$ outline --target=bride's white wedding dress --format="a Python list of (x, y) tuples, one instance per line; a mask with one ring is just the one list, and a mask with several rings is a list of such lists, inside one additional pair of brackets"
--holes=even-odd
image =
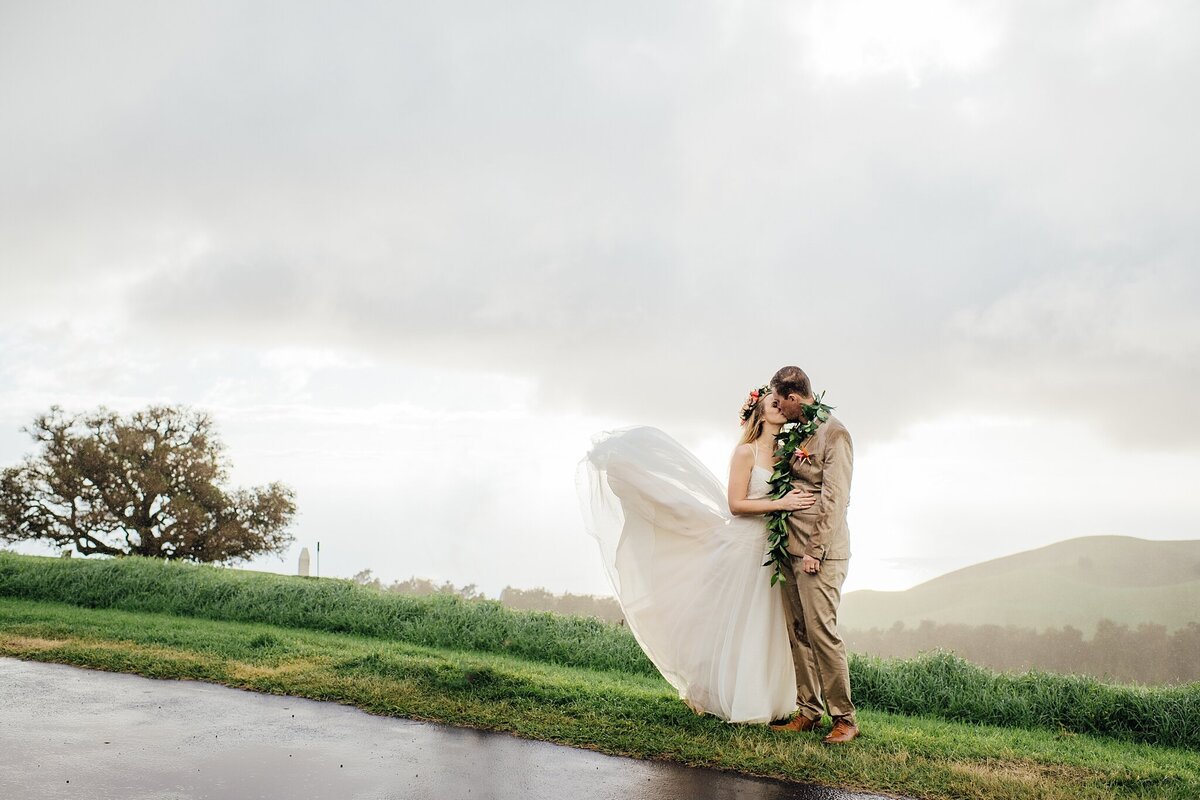
[[(767, 536), (764, 516), (731, 516), (724, 487), (690, 452), (656, 428), (636, 427), (599, 435), (579, 467), (578, 485), (587, 531), (596, 538), (627, 624), (648, 657), (691, 708), (734, 722), (759, 723), (787, 717), (796, 709), (796, 681), (779, 586), (770, 586), (770, 571), (763, 567)], [(756, 465), (751, 473), (748, 497), (757, 498), (768, 496), (770, 470)]]

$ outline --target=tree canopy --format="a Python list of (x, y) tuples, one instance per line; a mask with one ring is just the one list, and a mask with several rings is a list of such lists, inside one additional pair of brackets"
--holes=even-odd
[(264, 553), (282, 553), (293, 539), (287, 530), (295, 514), (294, 491), (277, 481), (261, 488), (225, 488), (229, 464), (209, 414), (181, 406), (154, 405), (124, 417), (104, 407), (88, 413), (68, 414), (56, 405), (24, 429), (39, 446), (18, 465), (0, 470), (0, 540), (11, 542), (42, 540), (61, 546), (73, 546), (80, 555), (136, 555), (200, 562), (237, 562)]

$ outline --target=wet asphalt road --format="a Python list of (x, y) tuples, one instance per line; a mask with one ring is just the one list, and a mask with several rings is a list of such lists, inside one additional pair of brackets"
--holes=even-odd
[(296, 698), (264, 695), (200, 682), (161, 680), (0, 657), (0, 797), (5, 800), (98, 799), (144, 800), (273, 798), (434, 800), (468, 798), (504, 800), (639, 800), (643, 798), (705, 800), (864, 800), (877, 797), (658, 762), (621, 758), (499, 734), (370, 715), (351, 707)]

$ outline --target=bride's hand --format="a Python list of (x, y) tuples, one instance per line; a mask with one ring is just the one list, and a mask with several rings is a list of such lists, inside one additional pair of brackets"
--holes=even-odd
[(813, 494), (800, 489), (796, 489), (777, 501), (778, 505), (778, 510), (785, 511), (797, 511), (806, 509), (812, 507), (816, 502), (816, 498)]

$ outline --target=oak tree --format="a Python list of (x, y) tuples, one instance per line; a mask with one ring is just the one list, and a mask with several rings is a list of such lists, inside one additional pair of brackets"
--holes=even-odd
[(61, 546), (73, 546), (79, 554), (135, 555), (201, 562), (231, 563), (266, 553), (282, 553), (293, 539), (287, 530), (296, 510), (293, 491), (279, 482), (256, 488), (226, 488), (229, 465), (209, 414), (181, 406), (154, 405), (124, 417), (102, 406), (96, 411), (71, 415), (56, 405), (23, 430), (31, 435), (39, 448), (19, 465), (0, 470), (0, 540), (11, 542), (42, 540)]

